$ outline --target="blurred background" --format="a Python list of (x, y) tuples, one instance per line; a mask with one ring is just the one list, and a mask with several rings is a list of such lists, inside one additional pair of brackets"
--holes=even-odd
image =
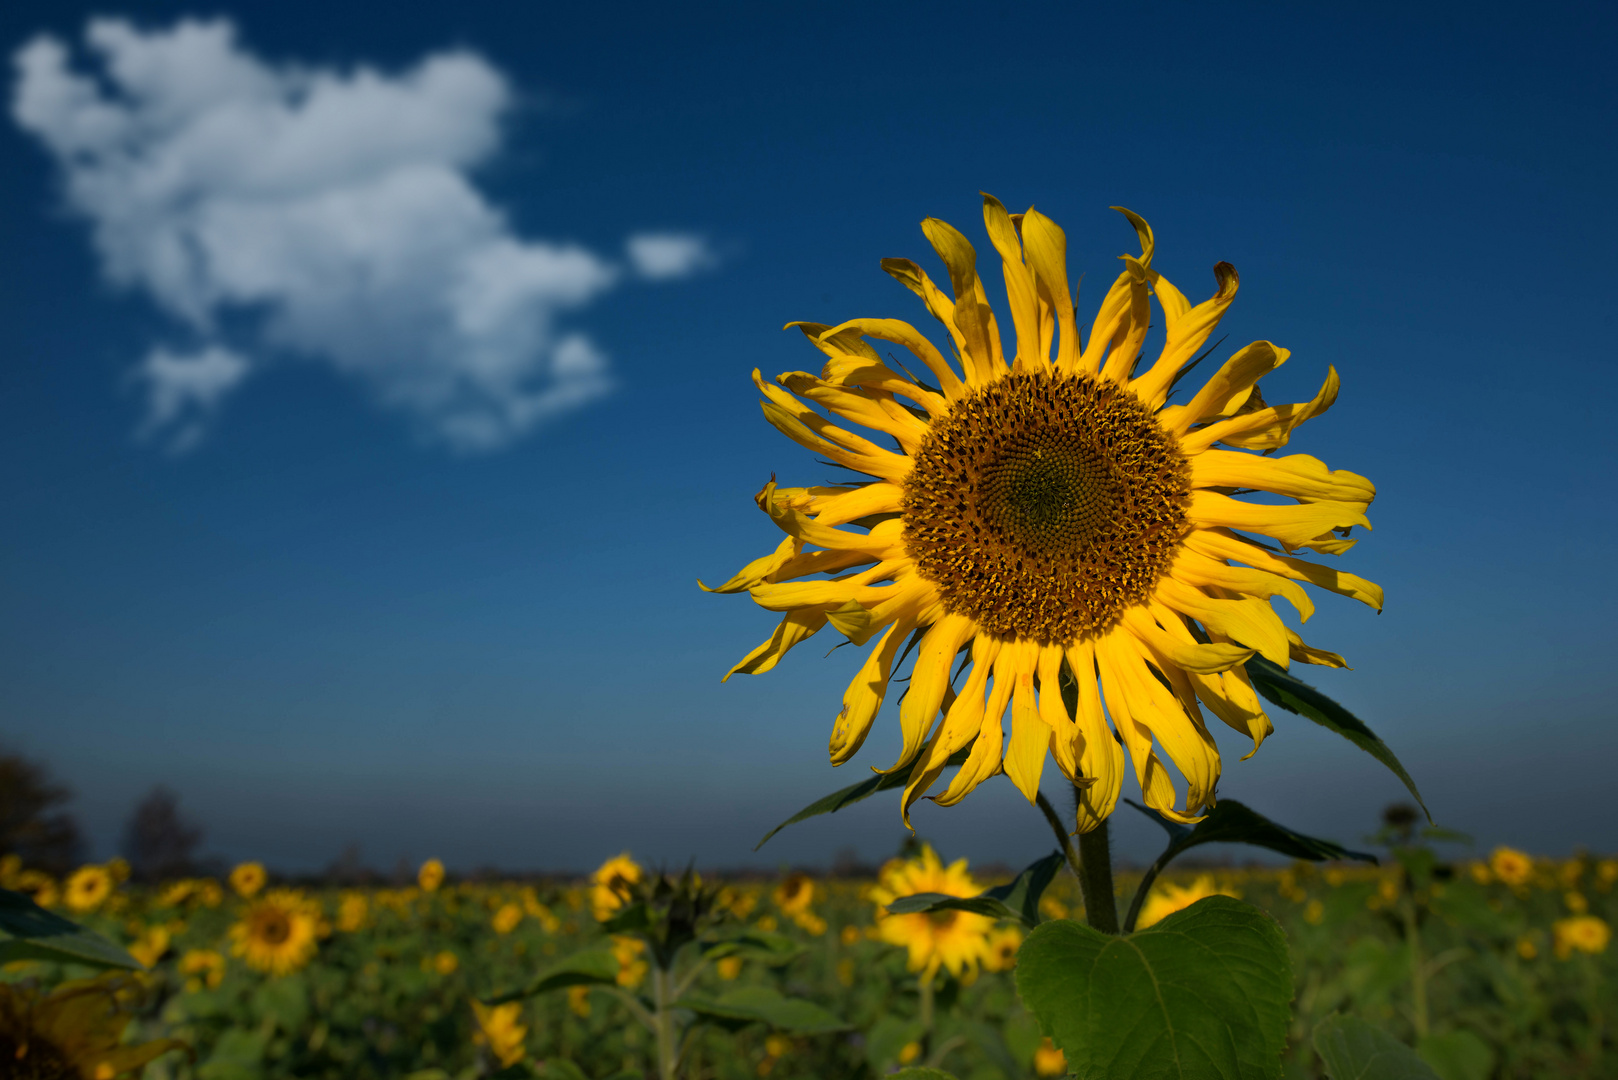
[[(885, 712), (859, 759), (833, 771), (824, 744), (859, 652), (806, 644), (769, 676), (717, 680), (775, 625), (746, 599), (700, 593), (778, 542), (751, 497), (774, 472), (787, 484), (824, 482), (829, 471), (763, 423), (748, 375), (819, 367), (819, 356), (785, 322), (875, 316), (931, 321), (877, 260), (907, 256), (937, 270), (918, 223), (941, 216), (984, 247), (979, 191), (1063, 224), (1082, 312), (1092, 309), (1135, 237), (1112, 204), (1141, 212), (1157, 230), (1157, 267), (1196, 302), (1213, 292), (1212, 264), (1234, 262), (1243, 282), (1214, 360), (1259, 337), (1293, 350), (1264, 388), (1269, 401), (1305, 400), (1335, 364), (1343, 394), (1291, 447), (1376, 480), (1375, 528), (1341, 564), (1387, 588), (1385, 613), (1326, 597), (1307, 638), (1345, 655), (1355, 670), (1303, 673), (1366, 720), (1400, 754), (1440, 824), (1547, 855), (1616, 847), (1613, 628), (1615, 241), (1613, 13), (1609, 6), (1061, 5), (1015, 13), (962, 5), (733, 6), (464, 4), (376, 10), (359, 4), (95, 5), (23, 2), (0, 10), (10, 106), (0, 141), (0, 316), (8, 330), (0, 397), (0, 721), (6, 806), (88, 857), (259, 859), (289, 872), (440, 857), (452, 868), (584, 869), (625, 848), (651, 864), (771, 867), (882, 859), (904, 836), (892, 796), (791, 829), (755, 855), (757, 837), (813, 798), (892, 762), (898, 725)], [(1221, 791), (1297, 828), (1352, 843), (1404, 789), (1371, 758), (1301, 718), (1277, 712), (1277, 733), (1252, 760), (1229, 738)], [(1042, 820), (999, 779), (953, 810), (921, 805), (914, 823), (943, 853), (1019, 864), (1051, 846)], [(1156, 827), (1120, 809), (1122, 854), (1149, 859)]]

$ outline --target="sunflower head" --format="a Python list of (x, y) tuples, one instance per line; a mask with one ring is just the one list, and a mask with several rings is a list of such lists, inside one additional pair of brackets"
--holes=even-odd
[(524, 916), (523, 908), (517, 904), (508, 902), (500, 907), (495, 913), (492, 919), (492, 925), (497, 933), (503, 935), (511, 933), (521, 922)]
[(806, 873), (794, 872), (782, 880), (774, 889), (772, 897), (776, 905), (782, 912), (790, 917), (795, 917), (809, 910), (815, 898), (816, 888), (814, 881)]
[[(882, 267), (916, 295), (941, 327), (938, 341), (893, 318), (793, 324), (825, 358), (819, 372), (784, 372), (771, 384), (754, 372), (768, 422), (848, 475), (814, 488), (766, 485), (755, 500), (786, 537), (712, 592), (744, 592), (782, 619), (776, 631), (726, 674), (768, 672), (793, 647), (827, 628), (869, 651), (834, 720), (828, 749), (834, 765), (857, 753), (908, 657), (908, 686), (898, 709), (903, 748), (888, 772), (907, 771), (903, 813), (924, 796), (948, 806), (1003, 771), (1033, 802), (1047, 755), (1081, 791), (1077, 826), (1092, 830), (1113, 811), (1128, 766), (1148, 805), (1171, 820), (1192, 824), (1214, 803), (1222, 763), (1203, 710), (1258, 744), (1273, 730), (1244, 668), (1249, 659), (1345, 666), (1339, 655), (1308, 645), (1271, 606), (1281, 596), (1306, 620), (1314, 609), (1302, 582), (1381, 608), (1382, 591), (1371, 582), (1297, 556), (1346, 552), (1376, 490), (1368, 480), (1305, 455), (1267, 456), (1337, 399), (1335, 370), (1310, 402), (1269, 406), (1256, 384), (1291, 354), (1265, 340), (1238, 349), (1199, 386), (1178, 384), (1197, 362), (1239, 286), (1233, 266), (1214, 265), (1215, 295), (1195, 306), (1154, 267), (1155, 235), (1143, 218), (1123, 210), (1139, 240), (1081, 336), (1062, 229), (1035, 210), (1015, 215), (986, 195), (983, 218), (1004, 280), (1013, 338), (1003, 338), (970, 242), (949, 224), (929, 218), (922, 227), (949, 274), (945, 289), (910, 260), (886, 259)], [(942, 792), (929, 796), (952, 757), (967, 756)], [(1143, 355), (1152, 325), (1163, 334), (1156, 358)]]
[(229, 876), (229, 882), (233, 890), (243, 898), (251, 899), (263, 889), (267, 882), (267, 873), (263, 865), (257, 862), (244, 862), (234, 867)]
[(474, 1037), (475, 1043), (485, 1046), (504, 1068), (514, 1066), (526, 1056), (525, 1039), (528, 1028), (521, 1023), (522, 1007), (520, 1001), (490, 1007), (474, 1000), (473, 1008), (478, 1030)]
[(417, 877), (418, 886), (426, 893), (436, 892), (442, 885), (446, 875), (444, 864), (436, 858), (432, 858), (425, 861), (419, 869)]
[(605, 921), (626, 904), (630, 897), (633, 887), (641, 881), (644, 875), (643, 869), (626, 852), (605, 861), (592, 875), (590, 881), (590, 903), (593, 915), (599, 921)]
[(347, 933), (352, 933), (361, 929), (366, 925), (369, 915), (369, 903), (364, 893), (356, 891), (348, 891), (343, 893), (339, 901), (337, 916), (337, 929)]
[(1607, 950), (1611, 939), (1611, 928), (1603, 919), (1592, 915), (1578, 915), (1555, 921), (1553, 925), (1554, 950), (1558, 958), (1567, 960), (1575, 950), (1597, 956)]
[(988, 937), (987, 950), (984, 966), (991, 971), (1010, 971), (1016, 966), (1016, 958), (1024, 938), (1022, 931), (1016, 926), (1007, 926), (991, 932)]
[(156, 1057), (172, 1049), (186, 1049), (185, 1044), (172, 1038), (137, 1044), (123, 1042), (123, 1031), (134, 1015), (132, 998), (136, 985), (125, 976), (104, 975), (97, 978), (64, 982), (47, 993), (26, 983), (0, 983), (0, 1063), (6, 1077), (18, 1080), (106, 1080), (135, 1074)]
[(1503, 883), (1515, 887), (1525, 886), (1532, 878), (1534, 866), (1532, 857), (1519, 850), (1500, 845), (1492, 854), (1489, 861), (1489, 868), (1495, 877)]
[(1137, 929), (1145, 929), (1209, 896), (1218, 895), (1235, 895), (1218, 887), (1211, 875), (1200, 875), (1188, 885), (1182, 886), (1164, 882), (1154, 889), (1145, 902), (1138, 917), (1136, 925)]
[(888, 914), (885, 908), (899, 898), (922, 893), (937, 893), (952, 896), (975, 896), (983, 890), (970, 874), (964, 857), (945, 867), (931, 847), (923, 844), (916, 858), (893, 860), (883, 868), (878, 884), (868, 892), (871, 899), (878, 907), (878, 933), (883, 941), (908, 949), (908, 965), (912, 971), (932, 973), (942, 966), (957, 978), (969, 979), (990, 959), (989, 938), (994, 922), (987, 917), (966, 911), (944, 911), (909, 914)]
[(68, 877), (63, 887), (62, 900), (70, 910), (81, 914), (93, 911), (100, 907), (112, 893), (115, 883), (112, 873), (105, 866), (83, 866)]
[(305, 966), (317, 951), (320, 926), (319, 908), (297, 891), (276, 888), (251, 904), (230, 931), (233, 953), (255, 969), (278, 976), (289, 974)]
[(203, 988), (217, 988), (223, 980), (227, 966), (224, 956), (218, 952), (210, 949), (193, 949), (186, 952), (180, 959), (179, 969), (182, 974), (187, 976), (187, 989), (194, 992)]

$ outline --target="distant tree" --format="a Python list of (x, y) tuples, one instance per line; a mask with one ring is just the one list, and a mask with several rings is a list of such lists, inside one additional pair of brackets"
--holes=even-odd
[(72, 799), (70, 790), (53, 782), (46, 767), (17, 755), (0, 751), (0, 855), (15, 854), (28, 866), (58, 875), (66, 873), (79, 864), (85, 847), (77, 821), (60, 806)]
[(166, 786), (158, 785), (136, 806), (125, 827), (122, 850), (131, 867), (132, 876), (138, 880), (150, 882), (189, 876), (195, 872), (195, 853), (203, 838), (203, 830), (185, 819), (180, 811), (178, 796)]

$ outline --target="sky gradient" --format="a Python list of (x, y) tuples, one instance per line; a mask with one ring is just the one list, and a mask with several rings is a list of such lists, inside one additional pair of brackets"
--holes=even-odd
[[(0, 137), (0, 311), (10, 332), (0, 399), (0, 741), (46, 761), (72, 788), (99, 855), (111, 855), (123, 817), (155, 782), (173, 786), (218, 853), (294, 869), (321, 866), (352, 841), (373, 864), (438, 855), (453, 867), (585, 868), (624, 848), (656, 863), (827, 863), (840, 848), (883, 858), (903, 835), (892, 797), (788, 831), (755, 857), (756, 836), (813, 798), (891, 762), (899, 740), (887, 709), (855, 762), (831, 770), (824, 744), (858, 653), (804, 646), (769, 676), (717, 681), (775, 622), (746, 599), (700, 593), (778, 542), (751, 497), (773, 472), (786, 484), (823, 482), (826, 470), (763, 422), (748, 374), (815, 368), (819, 357), (785, 322), (881, 316), (928, 322), (918, 302), (877, 267), (885, 255), (936, 266), (918, 223), (941, 216), (984, 250), (979, 191), (1043, 211), (1066, 229), (1083, 322), (1135, 237), (1111, 205), (1130, 206), (1155, 226), (1158, 268), (1196, 302), (1213, 292), (1212, 263), (1232, 261), (1243, 281), (1216, 358), (1261, 337), (1293, 350), (1263, 389), (1268, 401), (1307, 400), (1332, 364), (1344, 380), (1340, 402), (1289, 447), (1376, 480), (1373, 530), (1341, 565), (1386, 587), (1386, 612), (1323, 596), (1308, 640), (1346, 655), (1355, 670), (1302, 672), (1369, 722), (1404, 760), (1441, 824), (1547, 853), (1618, 848), (1610, 770), (1618, 750), (1613, 702), (1614, 370), (1618, 163), (1610, 8), (1153, 6), (1149, 17), (1067, 4), (1038, 19), (969, 8), (736, 8), (699, 20), (652, 6), (403, 8), (378, 21), (359, 5), (243, 4), (213, 11), (154, 4), (112, 12), (155, 34), (187, 15), (230, 18), (242, 49), (270, 67), (404, 78), (429, 56), (455, 54), (491, 73), (508, 97), (484, 107), (485, 141), (466, 151), (409, 150), (463, 184), (487, 214), (445, 243), (456, 258), (517, 250), (528, 283), (482, 337), (439, 339), (471, 315), (394, 319), (454, 293), (429, 248), (402, 248), (410, 287), (292, 300), (293, 272), (197, 285), (207, 317), (187, 320), (141, 281), (120, 284), (39, 136), (11, 119)], [(1402, 789), (1378, 764), (1302, 719), (1277, 712), (1277, 733), (1250, 762), (1229, 738), (1221, 791), (1304, 831), (1356, 841)], [(954, 809), (920, 806), (915, 823), (944, 853), (1018, 863), (1051, 846), (1037, 813), (1000, 777)], [(151, 356), (214, 346), (241, 358), (250, 376), (154, 426)], [(71, 46), (70, 70), (95, 72), (82, 32), (97, 8), (21, 3), (0, 12), (0, 40), (13, 55), (43, 32)], [(585, 341), (592, 393), (534, 417), (514, 406), (558, 384), (565, 341)], [(394, 304), (330, 324), (296, 320), (330, 298)], [(634, 237), (688, 242), (660, 275)], [(1148, 857), (1152, 827), (1121, 820), (1126, 855)], [(555, 274), (536, 252), (576, 252)]]

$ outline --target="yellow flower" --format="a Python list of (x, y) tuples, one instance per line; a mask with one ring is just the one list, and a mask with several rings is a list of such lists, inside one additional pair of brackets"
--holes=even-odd
[(789, 1038), (778, 1033), (773, 1033), (765, 1039), (765, 1051), (770, 1056), (778, 1058), (786, 1056), (792, 1049), (792, 1043)]
[(1049, 1038), (1044, 1038), (1035, 1053), (1034, 1066), (1036, 1074), (1042, 1077), (1065, 1076), (1068, 1072), (1065, 1054), (1053, 1044)]
[(1531, 857), (1521, 851), (1503, 846), (1496, 848), (1491, 856), (1489, 866), (1494, 876), (1505, 884), (1519, 887), (1525, 885), (1531, 880), (1533, 873), (1533, 862)]
[(457, 954), (448, 950), (442, 950), (433, 957), (433, 968), (440, 976), (448, 976), (454, 973), (459, 967), (459, 960)]
[(111, 1079), (136, 1074), (149, 1062), (170, 1049), (185, 1047), (179, 1040), (165, 1039), (138, 1044), (124, 1043), (122, 1033), (134, 1014), (125, 992), (133, 985), (122, 976), (104, 975), (97, 978), (64, 982), (47, 994), (22, 983), (0, 983), (0, 1066), (6, 1069), (4, 1076), (26, 1080)]
[(234, 867), (229, 876), (229, 884), (240, 896), (250, 899), (262, 890), (267, 881), (267, 874), (263, 865), (257, 862), (246, 862)]
[(105, 864), (105, 868), (116, 883), (123, 883), (129, 879), (132, 869), (128, 861), (121, 857), (114, 857)]
[(434, 857), (423, 863), (418, 872), (417, 881), (420, 888), (427, 893), (434, 893), (442, 884), (445, 877), (445, 869), (443, 863)]
[(36, 904), (42, 907), (51, 907), (56, 904), (59, 894), (56, 884), (49, 874), (36, 870), (21, 870), (16, 876), (15, 882), (16, 890), (30, 895)]
[[(1280, 620), (1269, 600), (1283, 596), (1307, 619), (1314, 609), (1301, 581), (1381, 607), (1381, 588), (1363, 579), (1294, 557), (1295, 550), (1341, 554), (1375, 494), (1370, 481), (1305, 455), (1260, 456), (1286, 445), (1294, 428), (1332, 406), (1339, 386), (1335, 369), (1309, 403), (1268, 406), (1255, 384), (1290, 354), (1264, 340), (1241, 349), (1177, 405), (1166, 401), (1237, 293), (1235, 269), (1216, 265), (1217, 294), (1195, 307), (1152, 266), (1155, 239), (1146, 221), (1124, 210), (1142, 243), (1104, 297), (1087, 341), (1079, 339), (1061, 229), (1034, 209), (1014, 217), (987, 195), (983, 215), (1008, 288), (1016, 347), (1004, 344), (966, 237), (935, 218), (922, 227), (948, 268), (953, 299), (908, 260), (884, 260), (883, 268), (917, 294), (943, 326), (960, 368), (915, 328), (891, 318), (795, 324), (828, 359), (820, 373), (786, 372), (772, 386), (754, 372), (769, 423), (822, 457), (859, 475), (859, 481), (803, 489), (766, 484), (756, 501), (786, 535), (779, 547), (712, 591), (748, 591), (758, 605), (784, 615), (777, 630), (729, 672), (760, 673), (828, 623), (855, 644), (876, 643), (844, 696), (829, 742), (832, 763), (847, 762), (865, 741), (907, 641), (920, 636), (899, 716), (903, 747), (889, 772), (909, 769), (902, 813), (929, 791), (956, 750), (973, 750), (936, 802), (950, 806), (1002, 769), (1032, 803), (1049, 748), (1063, 774), (1083, 786), (1077, 826), (1087, 832), (1111, 813), (1120, 794), (1127, 753), (1147, 804), (1177, 822), (1196, 822), (1213, 802), (1221, 760), (1200, 705), (1257, 745), (1273, 730), (1243, 667), (1256, 654), (1284, 668), (1294, 661), (1343, 667), (1341, 656), (1309, 646)], [(1165, 342), (1158, 358), (1141, 363), (1155, 293)], [(811, 404), (896, 442), (894, 451), (827, 421)], [(913, 370), (882, 359), (890, 342), (913, 353)], [(1243, 502), (1231, 494), (1246, 489), (1282, 496), (1286, 504)], [(952, 671), (963, 648), (970, 668), (951, 699)], [(1176, 793), (1168, 764), (1188, 781), (1183, 801)], [(1059, 688), (1066, 680), (1077, 702), (1070, 713)], [(1009, 745), (1001, 720), (1010, 707)]]
[(984, 964), (989, 971), (1008, 971), (1016, 967), (1016, 958), (1024, 937), (1022, 931), (1013, 925), (991, 932), (988, 937), (988, 949)]
[(900, 1050), (898, 1056), (898, 1062), (902, 1065), (907, 1065), (914, 1061), (920, 1056), (922, 1048), (919, 1042), (912, 1041), (905, 1044)]
[(194, 949), (186, 952), (180, 960), (179, 969), (182, 974), (193, 977), (188, 983), (187, 988), (195, 992), (205, 983), (208, 988), (215, 988), (222, 982), (226, 968), (225, 958), (218, 952), (211, 950), (198, 950)]
[(945, 868), (930, 846), (924, 846), (919, 856), (912, 860), (894, 860), (884, 867), (878, 886), (870, 890), (870, 897), (879, 908), (878, 930), (882, 941), (907, 948), (909, 970), (931, 974), (941, 965), (958, 978), (975, 975), (978, 966), (988, 958), (988, 935), (994, 923), (983, 915), (961, 911), (889, 915), (885, 907), (900, 897), (923, 893), (938, 893), (954, 896), (972, 896), (982, 892), (981, 886), (968, 874), (964, 857)]
[(1585, 914), (1589, 908), (1588, 899), (1581, 893), (1577, 891), (1569, 891), (1564, 896), (1564, 902), (1568, 909), (1575, 914)]
[(134, 944), (128, 947), (128, 952), (144, 966), (149, 968), (155, 965), (168, 949), (171, 938), (170, 931), (164, 926), (156, 926), (147, 929)]
[(356, 891), (342, 893), (338, 910), (338, 928), (342, 931), (348, 933), (356, 932), (363, 928), (368, 918), (369, 904), (364, 894)]
[(521, 1022), (521, 1002), (514, 1002), (491, 1007), (474, 1000), (473, 1009), (479, 1030), (474, 1037), (476, 1043), (487, 1046), (503, 1067), (511, 1067), (526, 1057), (525, 1038), (528, 1029)]
[(1324, 920), (1325, 910), (1323, 902), (1317, 898), (1310, 900), (1306, 906), (1304, 915), (1305, 921), (1312, 925), (1318, 925)]
[(1068, 905), (1048, 893), (1040, 900), (1040, 911), (1047, 919), (1065, 919), (1069, 913)]
[(1610, 887), (1618, 878), (1618, 859), (1605, 859), (1597, 864), (1596, 873), (1598, 881), (1604, 886)]
[(772, 897), (777, 907), (787, 916), (796, 916), (808, 910), (815, 897), (816, 887), (813, 881), (808, 875), (801, 873), (791, 873), (774, 888)]
[(759, 897), (755, 891), (727, 886), (720, 891), (718, 903), (732, 913), (736, 918), (744, 920), (748, 918), (757, 905)]
[(839, 936), (841, 944), (846, 947), (856, 944), (860, 939), (862, 935), (860, 929), (856, 926), (851, 924), (843, 926)]
[(616, 979), (618, 985), (628, 988), (638, 987), (646, 976), (649, 966), (645, 958), (646, 946), (644, 942), (636, 938), (625, 936), (613, 936), (612, 941), (612, 949), (619, 968)]
[(515, 903), (506, 903), (500, 907), (493, 917), (492, 922), (493, 929), (499, 934), (503, 935), (511, 933), (521, 922), (524, 916), (523, 908)]
[(1522, 935), (1516, 943), (1516, 950), (1521, 959), (1530, 961), (1538, 957), (1538, 947), (1534, 940), (1528, 935)]
[(1480, 861), (1474, 861), (1469, 864), (1469, 872), (1474, 882), (1480, 885), (1487, 885), (1493, 880), (1493, 876), (1487, 864)]
[(586, 985), (577, 985), (568, 988), (568, 1003), (570, 1011), (580, 1018), (588, 1018), (591, 1012), (589, 997), (590, 986)]
[(743, 966), (743, 961), (741, 957), (733, 955), (721, 958), (716, 964), (717, 971), (721, 979), (728, 981), (736, 979), (739, 975)]
[(765, 932), (774, 932), (778, 926), (777, 920), (772, 915), (766, 915), (760, 917), (755, 924), (757, 928)]
[(631, 887), (642, 880), (643, 870), (626, 852), (607, 860), (590, 878), (590, 905), (595, 918), (599, 921), (605, 921), (628, 902)]
[(0, 888), (16, 890), (17, 886), (17, 881), (22, 869), (22, 861), (20, 856), (14, 853), (9, 853), (0, 857)]
[(240, 921), (230, 928), (233, 954), (244, 959), (254, 969), (279, 976), (298, 970), (312, 958), (318, 947), (319, 914), (317, 909), (298, 892), (277, 888), (251, 904)]
[(70, 910), (80, 913), (90, 912), (101, 906), (111, 894), (114, 886), (113, 875), (103, 866), (83, 866), (67, 878), (63, 890), (63, 901)]
[(1554, 950), (1558, 958), (1567, 959), (1575, 949), (1595, 956), (1605, 951), (1610, 943), (1611, 930), (1608, 924), (1599, 917), (1588, 915), (1579, 915), (1558, 920), (1553, 923)]
[(1217, 887), (1211, 875), (1200, 875), (1188, 886), (1178, 886), (1165, 882), (1160, 883), (1147, 898), (1137, 919), (1136, 929), (1144, 929), (1208, 896), (1219, 895), (1234, 895)]

